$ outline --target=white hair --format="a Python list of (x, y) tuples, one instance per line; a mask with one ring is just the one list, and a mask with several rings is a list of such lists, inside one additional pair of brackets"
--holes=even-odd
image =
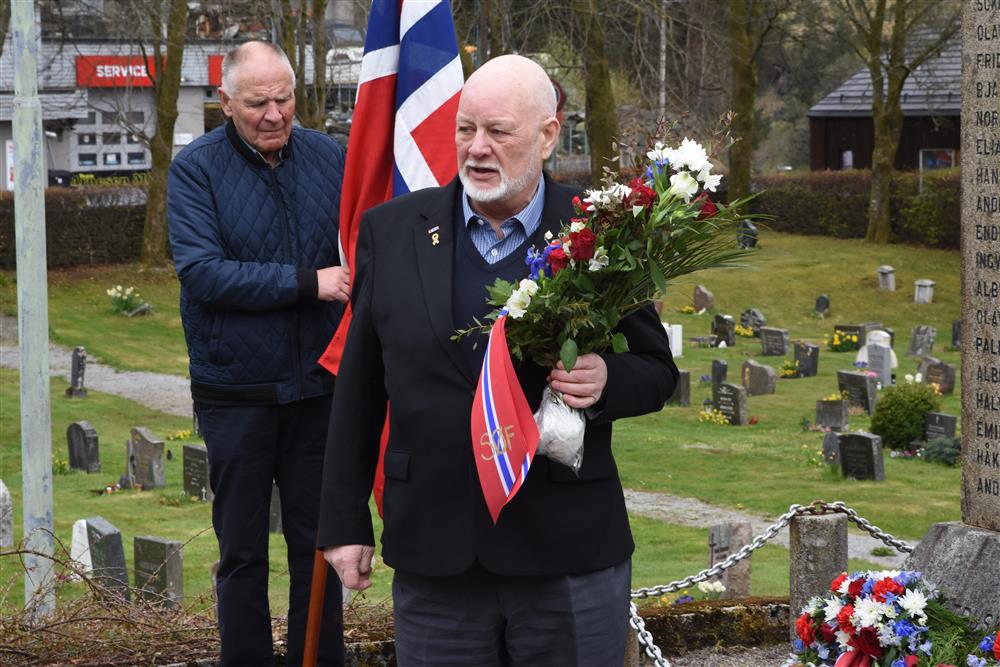
[(247, 60), (248, 53), (256, 47), (263, 47), (281, 60), (287, 68), (293, 90), (296, 84), (296, 78), (294, 70), (285, 52), (276, 44), (269, 42), (257, 40), (252, 40), (244, 43), (234, 48), (227, 53), (222, 62), (221, 88), (228, 96), (233, 96), (236, 90), (234, 80), (239, 66)]

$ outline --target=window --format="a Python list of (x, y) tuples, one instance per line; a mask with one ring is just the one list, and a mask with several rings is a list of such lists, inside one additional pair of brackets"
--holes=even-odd
[(104, 132), (102, 135), (102, 140), (105, 145), (117, 145), (121, 144), (121, 132)]
[(121, 164), (120, 157), (121, 157), (119, 153), (105, 153), (103, 156), (103, 162), (105, 166), (117, 166)]
[(96, 145), (96, 133), (87, 133), (83, 134), (78, 134), (78, 145), (87, 146)]
[(853, 169), (853, 150), (845, 150), (841, 152), (841, 168), (845, 170), (849, 169)]
[(96, 153), (80, 153), (78, 156), (78, 162), (81, 167), (86, 166), (97, 166), (97, 157)]
[(126, 143), (131, 144), (140, 144), (139, 136), (131, 132), (126, 134)]
[(127, 160), (129, 165), (140, 165), (140, 166), (145, 164), (145, 152), (129, 152), (127, 155)]
[(126, 113), (127, 122), (137, 125), (143, 124), (145, 120), (145, 116), (143, 111), (130, 111)]
[(78, 125), (92, 125), (96, 123), (96, 112), (90, 111), (85, 119), (79, 119), (77, 122)]
[(117, 111), (102, 111), (101, 113), (102, 123), (107, 125), (108, 124), (117, 124), (119, 117)]

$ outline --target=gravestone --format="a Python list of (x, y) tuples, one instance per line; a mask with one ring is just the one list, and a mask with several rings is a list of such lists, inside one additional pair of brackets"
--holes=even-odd
[(821, 596), (829, 590), (830, 583), (837, 575), (848, 570), (848, 517), (843, 514), (820, 516), (799, 515), (793, 518), (790, 525), (789, 540), (790, 582), (790, 631), (793, 641), (796, 637), (795, 624), (801, 610), (812, 597)]
[(726, 383), (722, 383), (713, 386), (713, 395), (712, 400), (714, 408), (725, 415), (731, 425), (743, 425), (747, 423), (747, 392), (742, 386)]
[(820, 400), (816, 402), (816, 426), (820, 428), (827, 428), (837, 431), (845, 431), (849, 426), (849, 401), (843, 400)]
[(815, 300), (815, 311), (821, 315), (824, 315), (829, 312), (830, 306), (830, 298), (827, 294), (822, 294)]
[(101, 516), (86, 519), (87, 539), (92, 566), (93, 580), (110, 591), (127, 599), (130, 598), (127, 570), (121, 532)]
[(892, 350), (887, 346), (876, 344), (871, 344), (866, 346), (868, 359), (868, 368), (877, 374), (877, 380), (883, 389), (892, 385)]
[(720, 346), (723, 341), (727, 347), (732, 347), (736, 343), (735, 334), (735, 322), (732, 316), (727, 315), (717, 314), (713, 320), (712, 329), (712, 333), (717, 337), (716, 346)]
[(192, 408), (192, 432), (198, 437), (203, 437), (203, 435), (200, 428), (200, 424), (198, 416), (197, 411), (193, 406)]
[[(842, 347), (842, 349), (858, 349), (864, 345), (865, 337), (865, 325), (838, 324), (834, 328), (834, 335), (839, 334), (842, 339), (848, 339)], [(856, 337), (856, 341), (850, 340)]]
[(933, 358), (925, 358), (920, 367), (921, 381), (926, 384), (935, 384), (941, 394), (953, 394), (956, 381), (956, 369), (955, 365), (949, 363), (945, 363)]
[(863, 372), (847, 371), (837, 371), (838, 385), (839, 391), (846, 393), (850, 404), (864, 409), (866, 413), (871, 414), (874, 409), (877, 398), (875, 378)]
[[(752, 528), (750, 522), (737, 522), (720, 524), (711, 526), (709, 532), (709, 568), (724, 561), (730, 556), (752, 541)], [(713, 580), (721, 581), (726, 590), (722, 595), (722, 599), (740, 599), (750, 597), (751, 593), (751, 558), (746, 558), (726, 570)]]
[(683, 356), (683, 329), (682, 325), (671, 324), (664, 322), (662, 324), (667, 335), (672, 357), (678, 358)]
[(739, 222), (737, 232), (737, 239), (739, 247), (745, 249), (756, 247), (758, 243), (758, 230), (756, 226), (752, 221), (743, 219)]
[(13, 519), (13, 502), (11, 494), (5, 483), (0, 479), (0, 547), (12, 547), (14, 544)]
[(728, 365), (727, 361), (717, 359), (712, 361), (711, 374), (712, 382), (713, 386), (727, 382), (727, 375)]
[(184, 444), (183, 449), (183, 486), (185, 494), (204, 502), (210, 502), (214, 499), (209, 480), (209, 464), (206, 446), (200, 445)]
[(787, 329), (783, 329), (771, 327), (760, 327), (760, 335), (762, 347), (762, 356), (784, 356), (788, 354), (789, 338), (789, 333)]
[(65, 392), (66, 396), (72, 398), (81, 398), (86, 397), (87, 393), (85, 386), (85, 373), (87, 356), (85, 348), (77, 346), (72, 352), (70, 385)]
[(272, 489), (269, 513), (269, 531), (272, 533), (283, 533), (282, 523), (280, 496), (279, 490), (276, 484), (272, 484)]
[(933, 299), (935, 282), (928, 279), (919, 279), (914, 282), (915, 291), (914, 294), (914, 303), (921, 304), (929, 304), (933, 302)]
[(161, 603), (169, 607), (180, 607), (183, 600), (183, 563), (181, 542), (148, 536), (136, 536), (134, 540), (134, 562), (135, 584), (137, 595), (145, 599)]
[(962, 522), (934, 524), (904, 566), (922, 571), (926, 579), (944, 589), (946, 604), (963, 613), (971, 613), (993, 629), (1000, 618), (1000, 502), (1000, 465), (997, 461), (1000, 444), (994, 434), (1000, 408), (996, 385), (1000, 372), (1000, 339), (994, 319), (999, 315), (996, 299), (991, 295), (1000, 279), (995, 259), (1000, 253), (1000, 220), (997, 215), (996, 175), (1000, 169), (1000, 126), (997, 122), (997, 78), (1000, 65), (995, 59), (996, 42), (987, 39), (1000, 23), (1000, 8), (994, 3), (982, 3), (978, 9), (975, 0), (965, 0), (962, 5), (961, 171), (963, 175), (961, 193), (962, 312), (961, 339), (963, 374), (962, 391)]
[(894, 268), (888, 265), (883, 265), (877, 268), (878, 276), (878, 286), (879, 290), (896, 291)]
[(794, 345), (794, 358), (798, 365), (800, 376), (805, 377), (809, 377), (816, 376), (818, 372), (818, 359), (820, 350), (820, 346), (801, 341), (797, 341)]
[(666, 403), (686, 407), (690, 406), (690, 372), (685, 370), (680, 370), (678, 380), (673, 393)]
[(841, 433), (839, 439), (839, 448), (842, 473), (845, 478), (852, 478), (860, 480), (866, 480), (885, 481), (883, 451), (880, 436), (873, 434), (859, 431), (850, 433)]
[(766, 325), (766, 319), (763, 313), (758, 308), (752, 308), (742, 312), (740, 316), (740, 322), (741, 326), (752, 330), (755, 337), (760, 336), (760, 328)]
[[(83, 575), (89, 575), (93, 570), (87, 527), (87, 520), (81, 519), (74, 522), (72, 528), (71, 539), (70, 558), (75, 564), (76, 571)], [(78, 580), (79, 576), (73, 575), (71, 579)]]
[(958, 350), (961, 346), (961, 320), (954, 320), (952, 326), (952, 348)]
[(148, 429), (144, 427), (133, 427), (130, 433), (130, 438), (127, 444), (127, 472), (129, 485), (134, 488), (138, 486), (144, 489), (161, 488), (165, 486), (164, 441), (160, 440)]
[(777, 376), (775, 371), (772, 367), (761, 364), (751, 359), (744, 362), (741, 371), (742, 382), (749, 396), (771, 394), (775, 394)]
[(695, 287), (693, 300), (694, 304), (694, 309), (697, 311), (713, 309), (715, 306), (713, 293), (700, 284)]
[(939, 438), (947, 438), (954, 439), (956, 434), (957, 426), (957, 416), (945, 413), (929, 412), (925, 414), (924, 440), (928, 441)]
[(825, 465), (840, 466), (840, 433), (831, 430), (824, 433), (822, 445), (822, 454)]
[(912, 330), (907, 355), (911, 357), (922, 357), (931, 354), (936, 337), (936, 328), (926, 325), (916, 325)]
[(82, 470), (88, 473), (96, 473), (101, 472), (98, 435), (96, 431), (88, 421), (72, 422), (67, 429), (67, 441), (69, 462), (70, 468)]

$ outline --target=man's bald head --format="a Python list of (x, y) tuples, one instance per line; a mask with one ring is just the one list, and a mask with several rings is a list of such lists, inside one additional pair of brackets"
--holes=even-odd
[(519, 55), (503, 55), (490, 60), (471, 74), (463, 89), (463, 96), (468, 92), (475, 95), (478, 89), (484, 87), (503, 91), (504, 95), (515, 98), (523, 106), (537, 111), (542, 119), (556, 116), (557, 98), (555, 90), (549, 77), (538, 63)]
[(261, 63), (279, 62), (286, 68), (291, 81), (291, 87), (295, 88), (295, 73), (287, 56), (279, 46), (270, 42), (255, 40), (243, 43), (229, 51), (223, 59), (221, 78), (221, 87), (229, 96), (236, 95), (240, 70), (243, 65), (248, 64), (252, 67)]

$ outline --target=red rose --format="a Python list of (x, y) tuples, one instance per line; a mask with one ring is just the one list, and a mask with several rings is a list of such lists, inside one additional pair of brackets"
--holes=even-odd
[(561, 247), (557, 247), (552, 250), (548, 256), (548, 260), (554, 275), (568, 266), (569, 258)]
[(585, 228), (577, 232), (571, 232), (569, 236), (571, 244), (571, 253), (574, 260), (581, 261), (588, 261), (594, 256), (596, 241), (596, 235), (589, 228)]
[(877, 633), (874, 628), (868, 627), (862, 629), (847, 643), (859, 651), (876, 659), (880, 659), (883, 655), (883, 651), (879, 641)]
[(815, 637), (815, 631), (813, 627), (811, 616), (807, 613), (803, 613), (796, 621), (796, 632), (798, 636), (807, 647), (812, 644)]
[(1000, 662), (1000, 631), (999, 631), (995, 636), (993, 648), (994, 657)]
[(844, 632), (851, 634), (854, 632), (854, 628), (850, 621), (850, 617), (854, 614), (854, 609), (852, 605), (845, 605), (838, 614), (837, 619), (839, 629)]
[(579, 214), (583, 213), (584, 208), (584, 204), (579, 196), (574, 196), (572, 199), (572, 204), (575, 211)]
[(847, 573), (842, 573), (835, 578), (832, 582), (830, 588), (831, 592), (838, 593), (840, 588), (842, 584), (848, 577)]
[(823, 623), (820, 627), (820, 631), (824, 642), (827, 643), (832, 643), (836, 638), (836, 627), (832, 626), (827, 623)]
[(637, 177), (629, 183), (629, 187), (632, 191), (624, 200), (625, 206), (641, 206), (647, 209), (654, 202), (657, 197), (655, 190), (651, 189), (641, 177)]
[(856, 598), (862, 593), (865, 582), (864, 578), (860, 578), (851, 582), (848, 588), (848, 595), (853, 598)]
[(891, 593), (898, 596), (905, 592), (905, 588), (890, 578), (886, 577), (877, 582), (873, 588), (873, 597), (879, 602), (886, 603), (886, 594)]
[(701, 202), (700, 211), (697, 219), (700, 221), (713, 216), (718, 212), (717, 208), (705, 192), (700, 193), (694, 200), (694, 203)]
[[(918, 663), (918, 657), (915, 655), (909, 655), (905, 657), (905, 667), (917, 667)], [(941, 667), (954, 667), (952, 666), (946, 666), (942, 665)]]

